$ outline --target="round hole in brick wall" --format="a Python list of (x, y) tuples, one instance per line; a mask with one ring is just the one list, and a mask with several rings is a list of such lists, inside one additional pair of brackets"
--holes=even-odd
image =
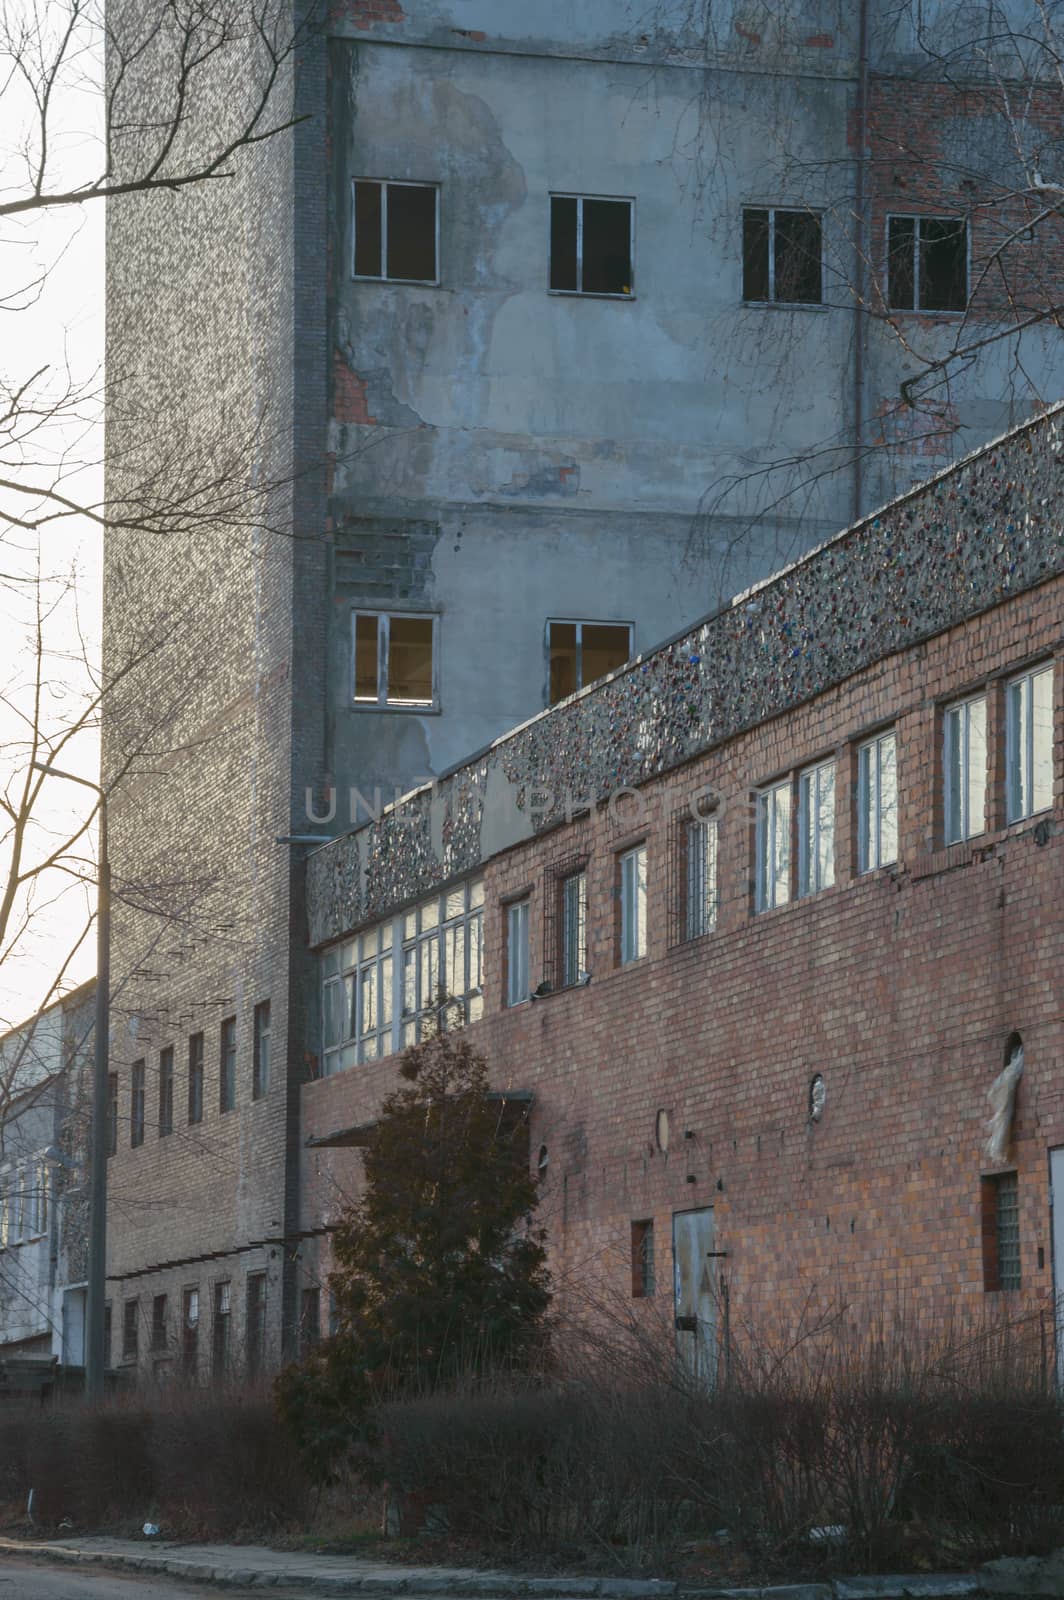
[(537, 1171), (539, 1179), (542, 1180), (546, 1177), (549, 1165), (549, 1155), (547, 1146), (544, 1144), (540, 1146), (537, 1162)]
[(655, 1142), (659, 1151), (666, 1153), (669, 1147), (670, 1123), (669, 1112), (664, 1109), (659, 1109), (656, 1114), (655, 1123)]
[(1022, 1052), (1023, 1048), (1022, 1035), (1017, 1031), (1013, 1031), (1007, 1038), (1004, 1050), (1004, 1066), (1009, 1065), (1016, 1055)]
[(809, 1088), (809, 1120), (815, 1123), (820, 1121), (823, 1114), (826, 1098), (826, 1087), (822, 1074), (815, 1074), (812, 1079)]

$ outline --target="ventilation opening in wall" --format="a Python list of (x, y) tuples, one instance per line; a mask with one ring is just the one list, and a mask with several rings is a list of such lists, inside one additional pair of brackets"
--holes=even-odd
[(652, 1218), (631, 1222), (631, 1256), (632, 1294), (634, 1298), (647, 1298), (654, 1294), (655, 1287), (654, 1264), (654, 1226)]

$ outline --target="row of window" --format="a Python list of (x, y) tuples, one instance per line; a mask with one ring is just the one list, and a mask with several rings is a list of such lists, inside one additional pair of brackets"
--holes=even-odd
[[(237, 1055), (237, 1020), (235, 1016), (224, 1019), (219, 1026), (218, 1110), (223, 1114), (236, 1107)], [(270, 1001), (264, 1001), (253, 1009), (252, 1099), (259, 1100), (268, 1094), (270, 1079)], [(205, 1035), (201, 1030), (188, 1037), (186, 1088), (187, 1124), (191, 1126), (201, 1123), (204, 1115)], [(175, 1123), (175, 1049), (170, 1045), (160, 1049), (156, 1084), (157, 1132), (159, 1139), (173, 1134)], [(143, 1058), (132, 1064), (130, 1075), (130, 1146), (136, 1148), (144, 1144), (147, 1115), (147, 1063)], [(114, 1156), (118, 1147), (118, 1074), (110, 1073), (108, 1080), (108, 1150)]]
[[(147, 1327), (149, 1352), (156, 1358), (178, 1355), (182, 1375), (193, 1381), (200, 1375), (200, 1339), (201, 1317), (200, 1289), (198, 1284), (184, 1287), (181, 1294), (180, 1322), (175, 1342), (172, 1336), (169, 1296), (158, 1293), (150, 1300), (150, 1320)], [(267, 1275), (264, 1270), (247, 1274), (245, 1285), (244, 1364), (249, 1375), (259, 1374), (265, 1364)], [(232, 1347), (232, 1282), (227, 1279), (213, 1284), (210, 1362), (212, 1376), (220, 1380), (228, 1375), (234, 1354)], [(149, 1312), (149, 1304), (135, 1297), (122, 1302), (121, 1360), (131, 1362), (140, 1356), (142, 1323)], [(105, 1306), (105, 1360), (111, 1364), (111, 1305)]]
[(7, 1173), (0, 1175), (0, 1249), (43, 1236), (48, 1232), (50, 1211), (51, 1175), (49, 1164), (43, 1157), (22, 1163)]
[[(353, 182), (352, 276), (359, 278), (434, 285), (439, 283), (440, 191), (439, 185), (359, 178)], [(635, 201), (630, 197), (550, 194), (547, 279), (551, 293), (629, 298), (634, 294)], [(742, 297), (747, 303), (822, 304), (824, 297), (823, 218), (819, 212), (806, 208), (748, 207), (742, 210)], [(932, 312), (964, 310), (969, 296), (968, 225), (964, 218), (891, 214), (887, 219), (887, 303), (891, 309)]]

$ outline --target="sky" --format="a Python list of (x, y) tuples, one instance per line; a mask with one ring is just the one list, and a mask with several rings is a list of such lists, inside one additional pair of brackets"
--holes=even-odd
[[(42, 635), (48, 688), (42, 717), (51, 728), (75, 713), (89, 680), (84, 659), (94, 660), (99, 645), (101, 541), (97, 529), (77, 517), (49, 527), (39, 536), (10, 526), (11, 507), (26, 511), (24, 495), (0, 495), (0, 788), (26, 770), (25, 741), (34, 671), (34, 573), (51, 610)], [(0, 380), (8, 394), (34, 378), (33, 395), (54, 394), (72, 382), (99, 391), (103, 356), (103, 202), (0, 220)], [(94, 888), (54, 873), (37, 885), (25, 934), (0, 962), (0, 1030), (33, 1012), (85, 926), (94, 901)], [(102, 436), (94, 399), (79, 406), (80, 420), (39, 431), (20, 448), (0, 429), (0, 476), (28, 481), (52, 480), (57, 462), (84, 465), (64, 481), (64, 491), (90, 500), (100, 493)], [(102, 113), (92, 48), (81, 50), (58, 85), (49, 120), (52, 188), (82, 181), (99, 157)], [(0, 47), (0, 204), (26, 189), (27, 157), (36, 148), (32, 100)], [(95, 797), (81, 786), (50, 778), (32, 847), (40, 850), (92, 810)], [(0, 0), (0, 31), (41, 18), (50, 30), (66, 19), (65, 0)], [(63, 766), (93, 780), (99, 775), (96, 736), (85, 734), (64, 753)], [(93, 974), (95, 943), (90, 935), (68, 973), (67, 989)], [(7, 853), (0, 855), (0, 889), (7, 880)], [(19, 292), (40, 277), (38, 292)]]

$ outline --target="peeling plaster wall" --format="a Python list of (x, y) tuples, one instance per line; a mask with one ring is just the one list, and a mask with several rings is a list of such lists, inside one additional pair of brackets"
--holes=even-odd
[(662, 773), (747, 728), (793, 708), (871, 663), (935, 634), (1064, 569), (1064, 529), (1059, 488), (1064, 461), (1064, 407), (1006, 437), (850, 530), (664, 647), (524, 726), (375, 822), (314, 852), (307, 866), (311, 943), (327, 942), (474, 867), (490, 854), (555, 825), (593, 801)]

